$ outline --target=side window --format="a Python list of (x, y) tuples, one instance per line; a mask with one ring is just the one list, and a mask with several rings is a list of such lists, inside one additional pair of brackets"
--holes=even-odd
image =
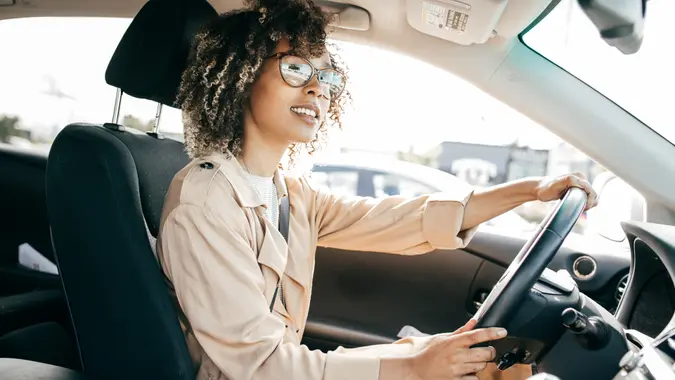
[[(454, 74), (407, 56), (359, 44), (338, 42), (342, 46), (341, 57), (349, 64), (351, 81), (350, 86), (354, 107), (348, 109), (343, 130), (333, 135), (328, 143), (330, 150), (328, 160), (348, 163), (381, 173), (372, 179), (376, 197), (393, 194), (412, 196), (435, 189), (442, 191), (453, 186), (448, 176), (468, 183), (477, 188), (497, 185), (510, 181), (533, 176), (556, 176), (572, 172), (581, 172), (591, 182), (605, 169), (590, 158), (531, 119)], [(548, 215), (555, 203), (530, 202), (488, 222), (485, 226), (503, 229), (507, 233), (528, 233)], [(576, 225), (574, 231), (583, 234), (589, 233), (585, 214)], [(394, 173), (405, 172), (405, 179), (397, 177)]]
[(375, 194), (375, 197), (389, 196), (394, 195), (401, 195), (411, 197), (417, 196), (434, 192), (434, 189), (426, 185), (397, 175), (381, 173), (373, 175), (373, 182)]
[[(29, 150), (47, 153), (56, 135), (68, 124), (78, 122), (101, 124), (111, 120), (116, 89), (105, 82), (105, 71), (112, 55), (131, 20), (127, 18), (54, 17), (50, 18), (21, 18), (0, 21), (0, 50), (5, 54), (0, 61), (0, 143), (9, 144)], [(148, 101), (125, 96), (122, 101), (119, 123), (146, 131), (152, 127), (157, 105)], [(169, 138), (183, 131), (179, 110), (164, 106), (159, 130)]]
[(311, 175), (313, 182), (319, 186), (323, 186), (331, 190), (334, 194), (342, 196), (354, 196), (358, 195), (358, 183), (359, 175), (357, 171), (341, 170), (334, 170), (324, 171), (315, 169)]

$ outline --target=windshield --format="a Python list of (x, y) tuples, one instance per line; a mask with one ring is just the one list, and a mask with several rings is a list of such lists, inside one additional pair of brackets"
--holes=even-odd
[[(419, 60), (364, 44), (338, 42), (342, 49), (341, 57), (348, 63), (353, 106), (347, 107), (343, 131), (333, 130), (327, 145), (310, 160), (302, 160), (301, 164), (331, 163), (333, 169), (315, 172), (314, 180), (337, 194), (363, 196), (404, 195), (409, 196), (437, 189), (453, 188), (457, 180), (479, 187), (491, 186), (530, 176), (555, 176), (570, 172), (580, 172), (591, 181), (606, 169), (537, 123), (463, 79)], [(55, 17), (4, 20), (0, 24), (0, 49), (6, 58), (0, 61), (0, 151), (8, 144), (45, 155), (59, 132), (69, 123), (80, 122), (99, 124), (111, 121), (116, 89), (105, 83), (105, 73), (109, 60), (131, 19)], [(530, 224), (542, 221), (555, 203), (531, 202), (487, 223), (509, 233), (531, 230)], [(139, 131), (152, 131), (157, 105), (149, 101), (123, 96), (119, 123)], [(166, 137), (183, 140), (181, 112), (173, 107), (163, 107), (158, 131)], [(575, 227), (575, 231), (584, 232), (584, 218)]]
[(575, 0), (562, 0), (556, 8), (523, 37), (523, 41), (530, 47), (600, 92), (639, 119), (655, 131), (671, 142), (675, 142), (675, 119), (672, 115), (673, 88), (675, 90), (675, 50), (670, 29), (671, 18), (675, 13), (675, 0), (651, 0), (647, 2), (647, 9), (643, 43), (641, 49), (634, 55), (625, 55), (607, 44), (601, 38), (597, 30)]

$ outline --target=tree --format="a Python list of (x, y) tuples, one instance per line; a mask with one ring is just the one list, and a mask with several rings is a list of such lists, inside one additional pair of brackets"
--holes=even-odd
[(125, 115), (123, 119), (123, 125), (127, 127), (133, 128), (144, 132), (148, 132), (152, 131), (154, 125), (154, 121), (152, 120), (144, 122), (132, 115)]
[(11, 138), (11, 137), (18, 136), (22, 135), (18, 127), (20, 122), (19, 117), (14, 116), (0, 115), (0, 142), (9, 143)]

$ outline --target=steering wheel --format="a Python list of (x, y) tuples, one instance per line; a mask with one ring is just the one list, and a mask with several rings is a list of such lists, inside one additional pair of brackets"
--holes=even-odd
[(570, 188), (556, 206), (542, 222), (533, 235), (524, 245), (485, 300), (473, 318), (477, 320), (477, 327), (504, 327), (510, 322), (519, 305), (538, 279), (549, 263), (554, 257), (567, 235), (571, 232), (574, 225), (585, 209), (587, 198), (586, 192), (579, 188)]

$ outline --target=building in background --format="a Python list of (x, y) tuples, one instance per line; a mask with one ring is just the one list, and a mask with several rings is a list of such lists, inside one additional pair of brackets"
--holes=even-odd
[(443, 142), (426, 154), (438, 169), (452, 174), (476, 186), (488, 186), (503, 183), (515, 179), (531, 176), (542, 176), (548, 173), (549, 150), (540, 150), (513, 145), (488, 145), (457, 142)]

